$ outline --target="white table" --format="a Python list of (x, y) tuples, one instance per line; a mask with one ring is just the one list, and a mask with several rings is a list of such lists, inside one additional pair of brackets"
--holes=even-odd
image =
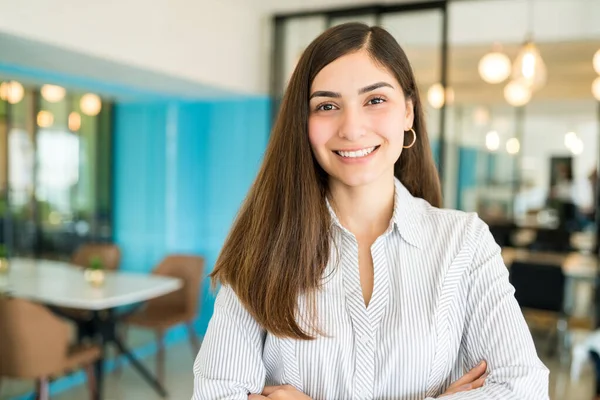
[[(116, 326), (121, 318), (114, 310), (117, 307), (143, 302), (175, 291), (181, 288), (183, 283), (178, 278), (116, 271), (106, 271), (106, 277), (103, 287), (92, 287), (84, 278), (83, 268), (66, 263), (44, 260), (12, 258), (10, 262), (10, 268), (7, 275), (0, 275), (0, 294), (26, 299), (49, 306), (54, 312), (68, 317), (55, 307), (73, 308), (91, 311), (91, 317), (86, 320), (73, 320), (77, 324), (80, 337), (89, 337), (100, 342), (103, 354), (107, 345), (112, 344), (125, 356), (149, 384), (163, 397), (167, 396), (166, 391), (153, 375), (140, 363), (120, 340), (116, 333)], [(102, 399), (103, 389), (103, 358), (94, 365), (97, 384), (96, 400)]]
[(106, 271), (106, 279), (104, 285), (100, 287), (94, 287), (85, 281), (83, 269), (67, 263), (53, 261), (15, 258), (10, 260), (10, 268), (8, 276), (0, 277), (0, 293), (5, 292), (14, 297), (24, 298), (36, 302), (53, 306), (74, 308), (93, 311), (108, 309), (141, 302), (164, 295), (177, 290), (182, 287), (182, 283), (179, 279), (168, 277), (136, 273)]

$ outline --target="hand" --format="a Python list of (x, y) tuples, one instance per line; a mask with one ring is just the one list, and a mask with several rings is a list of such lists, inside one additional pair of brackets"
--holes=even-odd
[(248, 396), (248, 400), (274, 399), (275, 400), (311, 400), (310, 397), (299, 391), (294, 387), (290, 385), (283, 385), (279, 386), (269, 386), (265, 387), (261, 395), (252, 394)]
[(482, 387), (487, 377), (487, 373), (485, 373), (487, 368), (487, 363), (483, 361), (476, 366), (458, 380), (453, 383), (440, 397), (448, 396), (455, 393), (472, 390)]

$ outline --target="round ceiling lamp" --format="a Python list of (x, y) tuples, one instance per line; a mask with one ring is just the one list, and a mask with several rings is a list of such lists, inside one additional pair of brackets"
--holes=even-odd
[(582, 154), (584, 146), (583, 142), (575, 132), (569, 132), (565, 134), (564, 142), (565, 146), (575, 155)]
[(504, 81), (511, 75), (511, 62), (508, 56), (498, 51), (494, 51), (483, 56), (479, 62), (478, 67), (479, 74), (484, 81), (491, 84), (496, 84)]
[(79, 130), (81, 126), (81, 117), (79, 113), (75, 112), (71, 112), (69, 115), (68, 120), (68, 126), (71, 131), (75, 132)]
[(573, 144), (577, 139), (578, 138), (576, 133), (574, 132), (569, 132), (565, 134), (564, 140), (564, 144), (567, 149), (572, 149), (570, 148), (574, 145)]
[(522, 106), (528, 103), (531, 99), (532, 94), (530, 89), (524, 85), (520, 82), (515, 81), (511, 81), (504, 89), (504, 96), (507, 102), (511, 105), (517, 107)]
[(427, 95), (428, 101), (431, 106), (436, 109), (440, 109), (444, 104), (445, 99), (444, 98), (444, 91), (442, 85), (437, 83), (431, 86), (428, 90)]
[(485, 142), (486, 148), (490, 151), (496, 151), (499, 149), (500, 143), (500, 139), (499, 135), (497, 131), (491, 131), (486, 134)]
[(592, 92), (596, 100), (600, 101), (600, 77), (598, 77), (593, 81), (592, 86)]
[(427, 92), (427, 98), (430, 105), (435, 109), (439, 109), (443, 107), (445, 103), (449, 105), (453, 104), (455, 96), (453, 88), (447, 87), (445, 93), (443, 87), (440, 83), (436, 83), (431, 85)]
[(476, 125), (481, 126), (485, 125), (489, 122), (490, 118), (490, 113), (489, 109), (483, 106), (478, 106), (473, 112), (473, 119)]
[(42, 86), (40, 91), (43, 98), (47, 101), (51, 103), (55, 103), (60, 101), (66, 96), (66, 91), (63, 87), (55, 85), (46, 84)]
[(571, 152), (575, 155), (579, 155), (582, 154), (584, 147), (583, 141), (578, 137), (577, 137), (570, 147)]
[(16, 104), (20, 102), (23, 98), (25, 93), (24, 88), (19, 82), (15, 81), (7, 81), (0, 84), (0, 99), (7, 101), (11, 104)]
[(92, 93), (88, 93), (83, 95), (80, 101), (80, 108), (83, 113), (89, 116), (94, 116), (98, 115), (101, 110), (102, 104), (100, 97), (97, 95)]
[(37, 117), (37, 122), (38, 126), (43, 128), (47, 128), (53, 125), (54, 121), (54, 117), (52, 113), (48, 111), (43, 110), (38, 112)]
[(520, 152), (520, 144), (518, 139), (516, 138), (510, 138), (506, 143), (506, 150), (509, 154), (514, 155)]

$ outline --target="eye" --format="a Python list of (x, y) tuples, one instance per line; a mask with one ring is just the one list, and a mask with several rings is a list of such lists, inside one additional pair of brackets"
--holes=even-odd
[(337, 108), (333, 105), (334, 104), (329, 103), (325, 103), (316, 107), (316, 111), (331, 111), (333, 110)]
[(366, 103), (370, 105), (375, 105), (384, 103), (386, 101), (384, 98), (380, 97), (376, 97), (371, 99)]

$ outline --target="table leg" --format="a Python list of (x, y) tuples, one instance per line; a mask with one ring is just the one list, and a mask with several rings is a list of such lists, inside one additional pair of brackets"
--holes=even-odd
[(141, 375), (163, 398), (167, 397), (166, 391), (158, 381), (157, 379), (153, 377), (150, 373), (133, 355), (116, 337), (113, 342), (117, 347), (120, 353), (126, 357), (130, 362), (133, 366)]
[(111, 322), (103, 319), (98, 311), (94, 311), (92, 319), (93, 329), (97, 335), (96, 339), (101, 351), (101, 355), (98, 361), (94, 362), (94, 373), (96, 381), (96, 391), (94, 395), (94, 400), (103, 400), (104, 388), (104, 360), (106, 352), (106, 347), (110, 340)]
[(94, 374), (96, 382), (96, 390), (94, 394), (94, 400), (102, 400), (103, 398), (104, 368), (103, 363), (104, 365), (104, 357), (102, 356), (99, 360), (94, 363)]
[(106, 352), (106, 347), (110, 344), (114, 344), (121, 355), (125, 356), (144, 379), (148, 383), (152, 386), (155, 391), (164, 398), (167, 398), (167, 393), (163, 386), (158, 381), (133, 355), (123, 344), (116, 333), (116, 326), (118, 319), (115, 315), (114, 310), (109, 309), (101, 311), (94, 311), (91, 321), (81, 321), (79, 325), (79, 330), (82, 337), (89, 336), (96, 339), (101, 351), (101, 356), (99, 360), (94, 363), (94, 373), (96, 380), (96, 391), (94, 397), (95, 400), (103, 400), (104, 374), (104, 360)]

